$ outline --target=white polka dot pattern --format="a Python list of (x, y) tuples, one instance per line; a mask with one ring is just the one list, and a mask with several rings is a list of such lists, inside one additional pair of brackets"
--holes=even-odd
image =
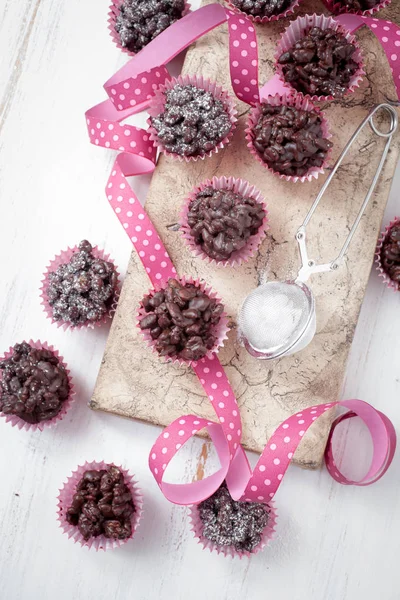
[(244, 492), (244, 496), (251, 496), (254, 491), (252, 487), (256, 487), (258, 494), (262, 493), (267, 501), (271, 499), (275, 494), (290, 463), (291, 458), (302, 439), (301, 432), (305, 432), (313, 423), (313, 416), (318, 417), (332, 407), (330, 403), (305, 409), (301, 413), (297, 413), (289, 418), (277, 428), (268, 442), (265, 447)]
[(222, 366), (215, 355), (209, 358), (203, 359), (197, 363), (194, 369), (201, 382), (203, 388), (208, 396), (217, 415), (220, 421), (222, 416), (223, 420), (222, 429), (227, 440), (230, 453), (233, 457), (241, 440), (241, 434), (242, 424), (236, 399)]
[(126, 169), (128, 158), (132, 163), (132, 168), (136, 167), (136, 157), (127, 157), (120, 155), (115, 162), (106, 187), (107, 198), (136, 249), (145, 269), (154, 285), (166, 283), (168, 279), (176, 275), (176, 271), (171, 260), (168, 255), (159, 236), (146, 212), (134, 194), (128, 183), (121, 166), (122, 161)]
[(260, 101), (258, 78), (258, 52), (256, 32), (253, 24), (246, 18), (242, 15), (235, 14), (233, 11), (227, 10), (229, 32), (230, 54), (230, 70), (232, 87), (237, 97), (248, 104), (253, 105)]
[(171, 77), (166, 67), (162, 65), (136, 75), (111, 85), (107, 85), (105, 88), (110, 100), (118, 110), (130, 109), (132, 107), (138, 107), (142, 110), (148, 101), (152, 96), (154, 92), (154, 86), (158, 86), (162, 82)]

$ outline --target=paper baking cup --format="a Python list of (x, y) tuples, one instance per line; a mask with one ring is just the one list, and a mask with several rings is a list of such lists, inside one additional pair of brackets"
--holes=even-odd
[(182, 156), (178, 154), (169, 152), (164, 146), (151, 122), (151, 118), (148, 119), (150, 141), (157, 147), (167, 156), (176, 160), (188, 162), (193, 161), (202, 160), (221, 150), (224, 146), (228, 144), (232, 137), (237, 123), (237, 110), (234, 102), (227, 92), (222, 89), (219, 85), (201, 76), (189, 75), (184, 75), (167, 81), (156, 89), (150, 103), (148, 110), (150, 117), (155, 117), (164, 112), (164, 108), (166, 100), (165, 92), (171, 89), (177, 84), (184, 85), (191, 85), (212, 93), (214, 97), (222, 102), (229, 116), (232, 127), (228, 135), (211, 150), (203, 155), (189, 156)]
[(284, 78), (282, 65), (278, 62), (280, 56), (292, 48), (295, 43), (305, 36), (306, 31), (313, 27), (318, 27), (324, 30), (330, 28), (344, 35), (347, 41), (355, 46), (356, 49), (352, 57), (359, 67), (351, 80), (348, 88), (344, 95), (352, 93), (358, 88), (365, 72), (363, 59), (360, 47), (355, 36), (331, 17), (326, 17), (323, 15), (312, 14), (299, 17), (288, 26), (278, 43), (275, 55), (275, 67), (278, 74), (284, 85), (297, 94), (315, 101), (326, 101), (335, 99), (333, 95), (323, 96), (304, 94), (297, 90), (288, 82)]
[[(245, 180), (232, 177), (215, 177), (211, 180), (206, 180), (192, 190), (182, 207), (180, 218), (181, 231), (186, 243), (194, 255), (212, 264), (225, 267), (230, 266), (230, 267), (239, 266), (253, 256), (264, 238), (268, 229), (268, 212), (266, 203), (260, 192), (255, 187)], [(266, 213), (263, 221), (257, 233), (249, 238), (245, 247), (238, 251), (234, 252), (228, 260), (222, 261), (217, 261), (208, 256), (194, 240), (191, 231), (190, 227), (187, 222), (187, 217), (190, 203), (196, 196), (200, 192), (210, 185), (215, 189), (219, 190), (223, 189), (232, 191), (246, 197), (250, 197), (262, 205)]]
[[(58, 414), (51, 419), (37, 423), (29, 423), (16, 415), (7, 414), (0, 412), (0, 416), (4, 418), (7, 422), (21, 430), (22, 429), (28, 431), (43, 431), (44, 428), (48, 428), (53, 426), (64, 417), (72, 404), (75, 396), (74, 388), (70, 373), (63, 358), (55, 348), (45, 342), (29, 340), (29, 342), (25, 341), (21, 343), (27, 343), (31, 346), (37, 349), (43, 349), (51, 351), (58, 358), (59, 362), (65, 369), (67, 375), (69, 387), (69, 396), (62, 404), (61, 408)], [(13, 354), (13, 348), (11, 347), (0, 358), (0, 362), (11, 357)], [(3, 372), (0, 369), (0, 382), (2, 378)], [(0, 396), (2, 392), (0, 388)]]
[[(120, 11), (120, 7), (124, 0), (114, 0), (110, 6), (108, 16), (108, 29), (112, 40), (117, 47), (123, 52), (130, 56), (134, 56), (138, 53), (130, 52), (127, 48), (122, 46), (118, 33), (116, 31), (115, 26), (117, 17)], [(191, 10), (190, 4), (187, 2), (185, 2), (184, 10), (181, 18), (187, 15)]]
[(261, 108), (263, 104), (269, 104), (275, 106), (288, 106), (309, 112), (314, 111), (319, 114), (322, 120), (321, 126), (324, 138), (329, 139), (332, 137), (329, 128), (327, 120), (323, 112), (318, 108), (314, 106), (308, 98), (301, 95), (291, 96), (281, 96), (277, 94), (274, 96), (269, 96), (263, 100), (262, 104), (258, 104), (253, 107), (249, 113), (245, 133), (248, 147), (251, 153), (260, 164), (274, 175), (285, 181), (300, 182), (310, 181), (313, 179), (317, 179), (320, 174), (323, 174), (331, 156), (332, 148), (328, 150), (324, 162), (321, 167), (311, 167), (305, 175), (300, 177), (286, 175), (274, 170), (265, 162), (264, 162), (254, 146), (254, 129), (261, 114)]
[(246, 12), (241, 10), (230, 0), (226, 0), (226, 2), (235, 13), (242, 14), (250, 20), (256, 23), (265, 23), (274, 22), (292, 15), (300, 4), (301, 0), (294, 0), (289, 6), (286, 10), (281, 13), (270, 17), (266, 16), (263, 17), (259, 16), (254, 16)]
[(400, 217), (395, 217), (389, 224), (381, 234), (378, 240), (375, 257), (375, 262), (378, 273), (387, 287), (395, 291), (400, 291), (400, 284), (392, 280), (383, 268), (381, 258), (381, 252), (383, 244), (387, 237), (392, 227), (400, 224)]
[[(133, 538), (139, 524), (143, 510), (143, 497), (137, 483), (134, 478), (128, 471), (113, 463), (109, 463), (93, 461), (77, 467), (63, 484), (59, 491), (57, 513), (57, 519), (62, 530), (68, 537), (73, 539), (74, 543), (79, 543), (82, 547), (93, 548), (97, 551), (102, 550), (106, 551), (119, 547), (123, 545)], [(73, 495), (75, 494), (77, 485), (82, 478), (85, 471), (106, 469), (111, 466), (116, 466), (122, 471), (125, 483), (132, 495), (132, 499), (136, 510), (131, 517), (132, 532), (130, 537), (123, 540), (118, 540), (107, 538), (103, 535), (85, 540), (77, 527), (70, 524), (66, 518), (67, 510), (71, 506)]]
[[(219, 321), (212, 329), (212, 333), (216, 338), (216, 342), (213, 348), (207, 352), (206, 356), (211, 357), (214, 353), (218, 353), (219, 349), (223, 346), (227, 337), (227, 333), (229, 329), (228, 324), (228, 318), (224, 310)], [(199, 280), (195, 280), (190, 277), (175, 277), (182, 285), (189, 284), (193, 284), (198, 287), (201, 291), (207, 294), (210, 298), (214, 299), (219, 303), (223, 303), (216, 293), (206, 283)], [(158, 357), (159, 355), (155, 347), (156, 340), (151, 339), (149, 330), (141, 330), (140, 325), (141, 319), (148, 314), (140, 303), (139, 309), (137, 315), (137, 326), (147, 344)], [(175, 357), (166, 356), (161, 358), (167, 362), (182, 365), (191, 365), (197, 361), (190, 360), (190, 361)], [(152, 288), (146, 295), (152, 295), (156, 292), (166, 287), (160, 285)]]
[(390, 5), (392, 0), (384, 0), (382, 1), (374, 7), (363, 11), (361, 10), (348, 9), (339, 2), (337, 2), (334, 0), (322, 0), (326, 7), (333, 13), (337, 15), (345, 13), (350, 14), (355, 14), (363, 16), (371, 16)]
[[(94, 329), (95, 326), (100, 326), (108, 322), (114, 315), (118, 301), (120, 288), (120, 283), (119, 279), (120, 275), (116, 268), (117, 282), (115, 289), (114, 296), (107, 312), (99, 321), (94, 322), (89, 320), (84, 323), (76, 325), (62, 320), (55, 320), (53, 317), (53, 307), (48, 303), (47, 290), (49, 283), (49, 274), (54, 271), (62, 264), (69, 262), (73, 254), (79, 249), (77, 245), (72, 248), (68, 247), (66, 251), (62, 251), (51, 260), (43, 276), (42, 284), (40, 290), (41, 303), (48, 318), (59, 327), (62, 327), (64, 331), (69, 329), (74, 330), (85, 328), (89, 328)], [(110, 256), (96, 246), (94, 246), (92, 252), (95, 257), (108, 262), (114, 263)]]
[(203, 536), (203, 524), (199, 516), (198, 505), (194, 505), (190, 507), (189, 518), (192, 532), (200, 545), (205, 549), (207, 549), (211, 552), (216, 552), (225, 556), (233, 558), (237, 555), (240, 559), (246, 557), (250, 557), (262, 551), (273, 538), (274, 538), (277, 519), (277, 512), (274, 501), (270, 501), (267, 505), (270, 510), (268, 522), (264, 530), (259, 544), (254, 548), (252, 552), (244, 551), (239, 551), (231, 546), (220, 546), (213, 542)]

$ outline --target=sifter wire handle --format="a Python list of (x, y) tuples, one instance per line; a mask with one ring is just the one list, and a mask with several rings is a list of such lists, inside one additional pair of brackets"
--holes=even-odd
[[(375, 188), (385, 162), (393, 136), (398, 126), (398, 116), (396, 110), (389, 104), (383, 103), (374, 107), (362, 122), (347, 143), (323, 185), (319, 193), (305, 218), (303, 223), (296, 233), (296, 238), (298, 242), (301, 257), (302, 265), (296, 281), (306, 281), (311, 274), (321, 272), (336, 270), (339, 266), (349, 246)], [(316, 264), (314, 260), (309, 260), (306, 244), (306, 228), (325, 192), (352, 145), (368, 123), (376, 135), (387, 139), (381, 158), (372, 182), (363, 202), (358, 214), (339, 254), (333, 261), (321, 264)], [(381, 110), (385, 110), (390, 115), (390, 129), (386, 132), (380, 131), (374, 121), (374, 115)]]

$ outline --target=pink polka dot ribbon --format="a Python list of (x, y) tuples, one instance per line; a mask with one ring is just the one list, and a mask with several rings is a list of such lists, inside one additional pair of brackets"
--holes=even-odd
[(248, 104), (253, 105), (259, 101), (260, 97), (258, 79), (258, 54), (257, 39), (254, 26), (249, 20), (237, 14), (230, 10), (226, 10), (228, 18), (230, 53), (230, 73), (232, 86), (237, 97)]
[(387, 57), (392, 73), (398, 97), (400, 100), (400, 29), (397, 25), (390, 21), (369, 17), (352, 14), (344, 14), (334, 18), (353, 33), (361, 27), (365, 25), (373, 32), (379, 41)]
[[(169, 278), (176, 276), (176, 271), (163, 244), (150, 219), (127, 182), (126, 176), (138, 174), (137, 156), (133, 158), (120, 153), (115, 162), (106, 187), (107, 197), (122, 225), (133, 244), (149, 277), (154, 285), (166, 283)], [(144, 160), (149, 161), (148, 157), (143, 157)]]
[[(387, 417), (367, 403), (360, 400), (348, 400), (309, 407), (290, 417), (278, 426), (266, 445), (253, 472), (242, 447), (238, 445), (233, 458), (226, 434), (226, 427), (201, 418), (195, 415), (186, 415), (179, 418), (169, 425), (158, 438), (151, 451), (149, 459), (149, 466), (161, 490), (168, 500), (175, 503), (185, 505), (198, 503), (212, 495), (225, 479), (233, 499), (250, 501), (269, 502), (275, 496), (292, 458), (305, 433), (319, 417), (332, 408), (340, 406), (351, 410), (336, 419), (331, 429), (325, 454), (325, 460), (328, 471), (333, 478), (341, 484), (362, 486), (369, 485), (382, 477), (391, 464), (396, 446), (396, 435), (393, 425)], [(335, 428), (343, 421), (357, 416), (361, 418), (369, 430), (373, 443), (373, 455), (368, 473), (359, 480), (351, 480), (341, 473), (334, 459), (332, 449), (332, 439)], [(163, 481), (164, 473), (167, 466), (185, 442), (203, 428), (206, 428), (215, 446), (221, 465), (220, 469), (205, 479), (186, 484), (173, 484)], [(221, 414), (214, 401), (214, 408), (221, 418)], [(232, 407), (228, 404), (228, 414)]]
[(130, 110), (133, 106), (135, 113), (147, 107), (149, 101), (153, 96), (155, 91), (159, 84), (170, 78), (170, 74), (165, 66), (161, 65), (131, 76), (126, 80), (106, 84), (105, 89), (109, 96), (110, 101), (119, 111), (126, 110)]

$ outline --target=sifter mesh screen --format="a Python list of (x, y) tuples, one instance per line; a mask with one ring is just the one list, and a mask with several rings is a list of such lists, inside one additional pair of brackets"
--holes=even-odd
[(311, 307), (309, 297), (302, 287), (293, 282), (282, 282), (276, 281), (267, 283), (257, 288), (247, 296), (240, 311), (239, 318), (239, 327), (241, 334), (256, 351), (269, 354), (278, 354), (296, 342), (304, 331), (309, 320)]

